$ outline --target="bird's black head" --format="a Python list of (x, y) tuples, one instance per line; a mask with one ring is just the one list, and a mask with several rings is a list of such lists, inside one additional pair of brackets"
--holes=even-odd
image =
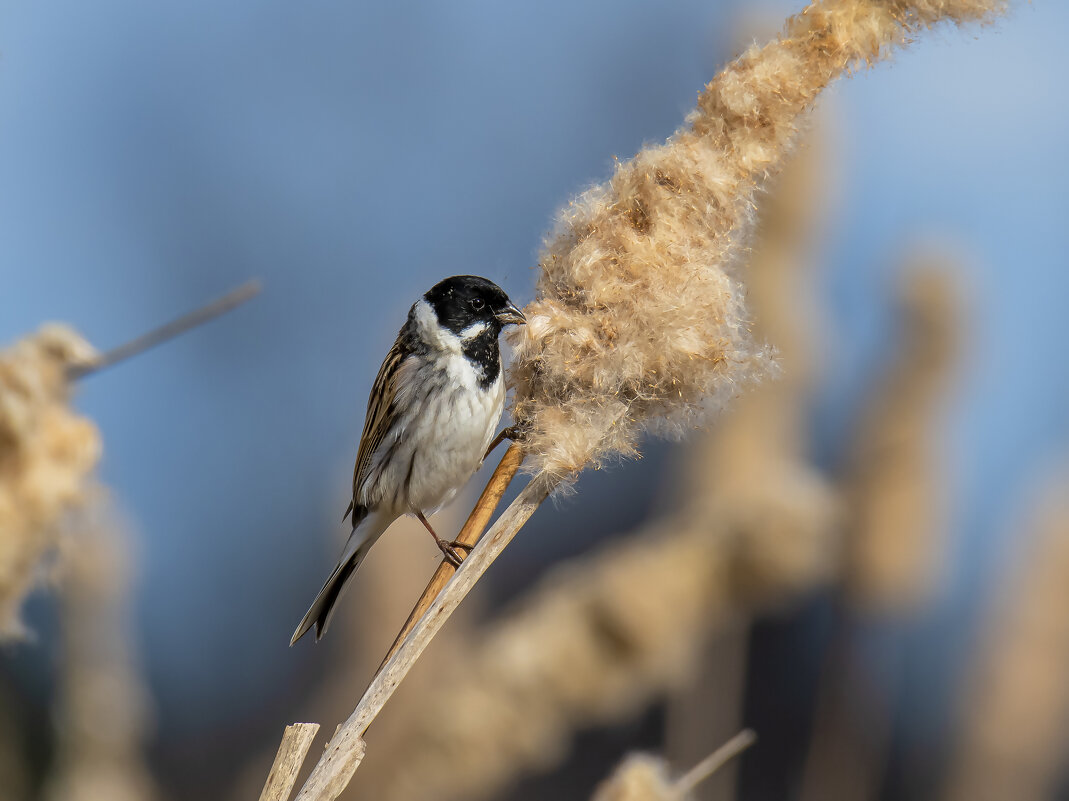
[(495, 338), (504, 325), (525, 323), (526, 319), (522, 313), (511, 301), (503, 290), (491, 281), (477, 276), (453, 276), (438, 283), (424, 295), (424, 299), (433, 309), (440, 324), (458, 336), (480, 323), (486, 324), (485, 331), (491, 332)]

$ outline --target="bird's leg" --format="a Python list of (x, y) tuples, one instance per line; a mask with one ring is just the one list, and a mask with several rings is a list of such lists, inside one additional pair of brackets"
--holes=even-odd
[(503, 429), (502, 431), (498, 433), (487, 449), (483, 458), (483, 462), (488, 457), (493, 450), (505, 440), (516, 440), (522, 437), (522, 432), (519, 425), (513, 425)]
[(448, 542), (438, 536), (422, 512), (416, 512), (417, 519), (424, 525), (445, 557), (454, 567), (458, 567), (467, 555), (460, 553), (459, 549), (463, 548), (470, 552), (474, 547), (463, 543), (453, 542)]

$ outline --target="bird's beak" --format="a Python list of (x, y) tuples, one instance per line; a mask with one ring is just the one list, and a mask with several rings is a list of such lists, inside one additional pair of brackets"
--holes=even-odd
[(527, 321), (525, 315), (512, 303), (510, 302), (505, 308), (499, 311), (495, 315), (498, 321), (504, 325), (511, 324), (526, 324)]

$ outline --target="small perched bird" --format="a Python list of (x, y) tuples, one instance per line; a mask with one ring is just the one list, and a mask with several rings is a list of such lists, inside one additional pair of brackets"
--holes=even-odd
[(425, 517), (449, 501), (481, 465), (502, 415), (505, 394), (498, 338), (505, 325), (526, 323), (524, 315), (495, 283), (477, 276), (453, 276), (438, 283), (410, 308), (407, 320), (381, 366), (372, 388), (354, 471), (352, 498), (344, 517), (351, 518), (352, 530), (337, 564), (294, 633), (291, 646), (314, 626), (316, 642), (324, 635), (339, 597), (373, 544), (399, 516), (408, 513), (418, 518), (450, 561), (459, 564), (458, 544), (447, 542), (437, 535)]

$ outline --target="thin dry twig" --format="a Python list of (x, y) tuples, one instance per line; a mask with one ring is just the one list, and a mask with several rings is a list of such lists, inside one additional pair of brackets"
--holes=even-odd
[[(522, 446), (513, 442), (493, 473), (476, 504), (455, 541), (461, 545), (474, 546), (483, 532), (504, 493), (509, 486), (524, 458)], [(380, 671), (397, 651), (401, 644), (455, 573), (456, 569), (452, 563), (443, 559), (379, 667)]]
[(217, 299), (193, 311), (136, 338), (95, 358), (90, 363), (71, 366), (68, 371), (68, 380), (77, 380), (102, 371), (118, 363), (144, 352), (224, 314), (256, 296), (261, 290), (261, 284), (257, 279), (246, 283)]
[(744, 729), (675, 782), (675, 790), (682, 796), (689, 792), (711, 776), (724, 765), (750, 747), (757, 741), (757, 734), (752, 729)]
[(280, 747), (271, 768), (258, 801), (288, 801), (293, 787), (308, 751), (320, 727), (318, 723), (296, 723), (286, 727)]

